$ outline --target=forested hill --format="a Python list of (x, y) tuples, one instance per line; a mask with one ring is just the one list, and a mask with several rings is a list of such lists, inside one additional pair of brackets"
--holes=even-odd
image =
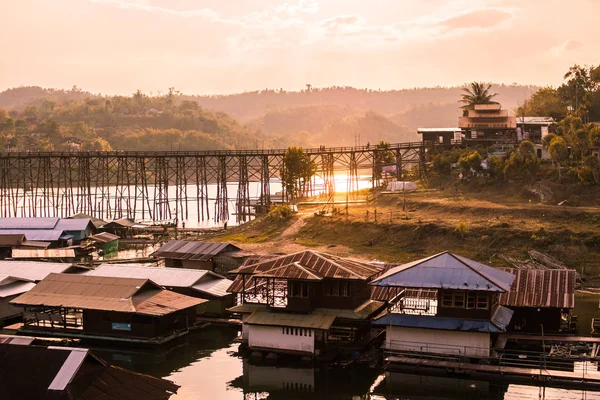
[(267, 137), (244, 126), (227, 114), (203, 109), (197, 102), (178, 98), (173, 91), (161, 97), (149, 97), (138, 91), (132, 96), (101, 97), (77, 90), (65, 91), (46, 90), (37, 88), (20, 88), (0, 93), (0, 104), (15, 106), (0, 109), (0, 151), (143, 150), (190, 150), (255, 148), (266, 141), (276, 147), (285, 147), (289, 145), (285, 137), (274, 135)]
[[(425, 107), (432, 105), (448, 104), (454, 106), (457, 110), (461, 92), (461, 87), (449, 87), (421, 88), (386, 91), (359, 89), (348, 87), (308, 88), (304, 91), (293, 92), (281, 90), (267, 90), (228, 95), (206, 96), (188, 96), (206, 108), (223, 111), (244, 122), (260, 117), (270, 111), (280, 109), (286, 109), (304, 106), (327, 105), (333, 105), (366, 111), (372, 110), (384, 115), (388, 115), (402, 113), (414, 108)], [(513, 85), (501, 85), (492, 85), (491, 91), (500, 93), (496, 100), (503, 104), (504, 108), (512, 109), (517, 107), (539, 89), (535, 86)]]
[[(457, 121), (461, 88), (427, 88), (391, 91), (364, 90), (346, 87), (312, 88), (307, 86), (305, 90), (294, 92), (270, 90), (218, 96), (184, 96), (171, 87), (164, 95), (150, 96), (139, 91), (130, 96), (106, 96), (91, 94), (75, 87), (70, 90), (43, 89), (38, 87), (21, 87), (0, 92), (0, 151), (13, 150), (50, 150), (105, 149), (128, 150), (270, 148), (291, 146), (346, 145), (373, 143), (383, 140), (393, 142), (418, 140), (416, 127), (455, 126)], [(514, 109), (539, 88), (531, 86), (497, 85), (490, 90), (500, 93), (496, 98), (505, 108)]]

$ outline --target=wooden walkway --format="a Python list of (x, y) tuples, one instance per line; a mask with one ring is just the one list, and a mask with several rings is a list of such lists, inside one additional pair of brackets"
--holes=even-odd
[(543, 335), (545, 336), (538, 335), (516, 334), (501, 334), (500, 337), (505, 337), (509, 340), (535, 341), (556, 342), (571, 342), (600, 343), (600, 337), (571, 336), (549, 335)]
[(433, 360), (399, 356), (390, 356), (385, 359), (386, 362), (430, 368), (434, 368), (450, 370), (454, 370), (458, 372), (467, 372), (482, 373), (509, 376), (529, 377), (545, 381), (554, 379), (559, 380), (600, 385), (600, 372), (595, 370), (581, 371), (565, 371), (530, 368), (511, 367), (495, 365), (490, 365), (466, 363), (454, 361)]

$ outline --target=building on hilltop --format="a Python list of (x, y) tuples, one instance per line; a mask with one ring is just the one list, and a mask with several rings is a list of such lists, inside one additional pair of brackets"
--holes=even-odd
[(116, 278), (93, 276), (58, 274), (52, 273), (27, 292), (12, 300), (11, 304), (23, 308), (24, 325), (18, 332), (29, 334), (63, 337), (69, 337), (137, 343), (160, 344), (188, 333), (196, 319), (196, 306), (206, 301), (172, 292), (164, 289), (148, 279)]
[[(476, 104), (473, 110), (468, 110), (467, 115), (458, 117), (458, 127), (423, 127), (417, 129), (417, 133), (421, 135), (423, 143), (432, 144), (440, 144), (444, 145), (459, 144), (491, 145), (496, 144), (516, 144), (524, 140), (529, 140), (536, 144), (541, 144), (544, 137), (554, 131), (554, 119), (550, 117), (516, 116), (511, 111), (502, 109), (501, 104)], [(537, 156), (542, 159), (541, 146)]]
[(237, 305), (229, 310), (242, 314), (242, 341), (248, 344), (249, 349), (312, 356), (322, 356), (326, 353), (341, 348), (360, 350), (368, 345), (373, 338), (370, 323), (371, 317), (380, 311), (384, 304), (370, 299), (368, 283), (372, 277), (382, 271), (381, 267), (328, 254), (308, 250), (288, 255), (264, 259), (254, 264), (231, 271), (236, 277), (229, 290), (236, 295)]
[(511, 310), (499, 304), (499, 295), (509, 291), (516, 276), (511, 274), (446, 251), (436, 255), (391, 268), (372, 282), (372, 299), (387, 301), (388, 309), (375, 318), (373, 324), (386, 328), (385, 349), (389, 351), (432, 353), (473, 357), (489, 357), (498, 333), (505, 331), (513, 314)]

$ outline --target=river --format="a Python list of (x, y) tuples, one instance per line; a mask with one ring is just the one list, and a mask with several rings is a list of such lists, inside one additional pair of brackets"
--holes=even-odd
[[(238, 334), (238, 328), (215, 326), (207, 326), (169, 344), (153, 350), (141, 349), (114, 349), (103, 347), (92, 347), (96, 354), (110, 363), (139, 372), (169, 379), (182, 386), (172, 400), (197, 400), (201, 399), (248, 400), (284, 399), (319, 400), (462, 399), (544, 399), (551, 400), (600, 399), (600, 391), (563, 389), (484, 381), (393, 372), (388, 374), (379, 368), (333, 368), (323, 367), (317, 368), (279, 363), (275, 366), (266, 364), (255, 365), (242, 358), (238, 351), (238, 344), (232, 342)], [(598, 314), (598, 296), (577, 293), (577, 311), (580, 315), (580, 330), (589, 325), (589, 318)]]

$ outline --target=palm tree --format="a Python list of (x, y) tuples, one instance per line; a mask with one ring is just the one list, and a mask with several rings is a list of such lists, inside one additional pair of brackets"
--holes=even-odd
[(499, 94), (497, 93), (490, 93), (491, 84), (486, 84), (482, 82), (471, 82), (469, 87), (462, 88), (463, 93), (460, 102), (465, 103), (461, 107), (463, 110), (463, 114), (467, 116), (468, 110), (474, 109), (475, 104), (499, 104), (491, 99)]

